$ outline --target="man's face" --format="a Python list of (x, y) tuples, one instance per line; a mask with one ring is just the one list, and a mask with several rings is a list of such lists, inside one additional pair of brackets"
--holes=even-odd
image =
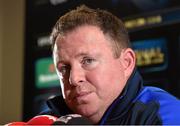
[(54, 53), (55, 63), (56, 67), (58, 71), (62, 76), (63, 84), (61, 86), (65, 95), (65, 101), (68, 106), (76, 113), (80, 114), (94, 120), (99, 117), (98, 121), (102, 116), (106, 110), (113, 101), (122, 91), (124, 87), (127, 80), (125, 76), (124, 69), (123, 64), (122, 66), (121, 56), (118, 58), (114, 58), (114, 53), (113, 55), (110, 39), (104, 35), (102, 31), (98, 27), (92, 26), (82, 26), (68, 33), (63, 36), (58, 36), (55, 43)]

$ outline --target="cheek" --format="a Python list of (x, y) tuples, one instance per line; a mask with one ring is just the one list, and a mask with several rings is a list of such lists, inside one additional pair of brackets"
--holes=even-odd
[(111, 64), (109, 65), (103, 65), (100, 67), (89, 74), (88, 73), (88, 78), (91, 82), (96, 83), (96, 84), (101, 86), (102, 85), (107, 83), (109, 86), (109, 82), (110, 83), (115, 80), (115, 81), (119, 81), (121, 79), (119, 78), (124, 78), (124, 73), (122, 69), (120, 68), (121, 67), (115, 64)]
[[(109, 65), (107, 66), (101, 66), (101, 68), (97, 69), (89, 74), (87, 79), (88, 79), (89, 82), (96, 88), (97, 92), (98, 95), (100, 96), (108, 94), (108, 92), (113, 92), (113, 90), (117, 91), (117, 92), (121, 90), (122, 90), (123, 87), (125, 82), (124, 80), (125, 80), (124, 74), (123, 70), (119, 69), (118, 68), (120, 67), (116, 66)], [(111, 66), (113, 67), (108, 67)]]
[(104, 95), (106, 88), (110, 88), (109, 86), (111, 85), (109, 85), (111, 82), (111, 75), (108, 74), (106, 70), (98, 69), (92, 72), (87, 75), (87, 80), (91, 85), (92, 86), (96, 89), (96, 94), (100, 97), (102, 97)]
[(96, 87), (98, 87), (100, 82), (101, 82), (102, 76), (102, 74), (98, 71), (97, 70), (89, 72), (86, 76), (87, 81), (92, 85)]
[(63, 80), (63, 84), (64, 88), (63, 93), (65, 94), (65, 98), (69, 98), (68, 97), (71, 91), (71, 88), (68, 81), (64, 79)]

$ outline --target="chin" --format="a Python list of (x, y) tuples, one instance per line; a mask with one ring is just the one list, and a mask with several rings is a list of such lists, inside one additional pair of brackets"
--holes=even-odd
[(95, 124), (99, 122), (100, 119), (98, 113), (97, 108), (95, 108), (85, 107), (87, 108), (83, 107), (78, 109), (77, 108), (77, 113), (83, 116), (84, 117), (88, 118), (91, 122)]
[(92, 106), (86, 105), (88, 104), (85, 104), (77, 106), (75, 112), (79, 114), (88, 118), (89, 117), (95, 114), (96, 112), (96, 108), (95, 108)]

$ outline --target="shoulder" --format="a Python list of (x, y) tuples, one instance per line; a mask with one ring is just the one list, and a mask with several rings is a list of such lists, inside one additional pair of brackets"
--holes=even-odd
[(159, 108), (158, 113), (161, 119), (163, 124), (180, 124), (180, 115), (179, 117), (180, 111), (180, 103), (179, 99), (178, 99), (174, 96), (163, 90), (159, 88), (153, 87), (144, 87), (140, 93), (135, 100), (136, 101), (140, 101), (146, 104), (151, 103), (149, 102), (154, 102), (159, 105)]
[(178, 99), (174, 96), (162, 89), (155, 87), (145, 86), (147, 87), (145, 87), (141, 90), (139, 95), (138, 95), (136, 99), (138, 99), (146, 103), (153, 100), (159, 101), (162, 102), (160, 101), (173, 102), (171, 101), (175, 102), (179, 102), (179, 99)]

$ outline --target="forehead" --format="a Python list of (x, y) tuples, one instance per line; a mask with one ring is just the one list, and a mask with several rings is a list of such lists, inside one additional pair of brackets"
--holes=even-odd
[(98, 27), (94, 26), (81, 26), (70, 32), (69, 32), (63, 36), (58, 36), (55, 43), (56, 49), (55, 49), (59, 56), (62, 57), (66, 56), (67, 55), (73, 56), (80, 55), (84, 54), (83, 55), (96, 52), (99, 51), (106, 51), (110, 48), (111, 42), (110, 38), (103, 34), (103, 33)]

